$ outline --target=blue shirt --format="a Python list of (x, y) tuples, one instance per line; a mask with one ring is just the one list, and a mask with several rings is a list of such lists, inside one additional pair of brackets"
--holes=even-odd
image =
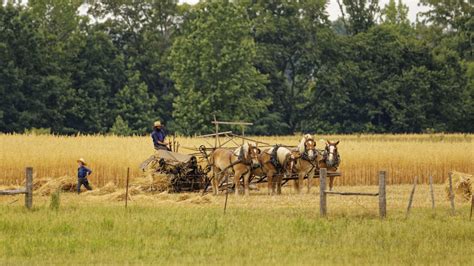
[(157, 141), (164, 142), (166, 135), (163, 129), (154, 129), (154, 130), (151, 134), (151, 135), (153, 142), (155, 148), (162, 146), (167, 146), (159, 143)]
[(78, 178), (85, 178), (93, 172), (88, 168), (84, 166), (82, 166), (78, 168)]

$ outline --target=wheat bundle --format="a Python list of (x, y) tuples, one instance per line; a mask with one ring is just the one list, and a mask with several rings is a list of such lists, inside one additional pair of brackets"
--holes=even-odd
[(35, 191), (39, 189), (44, 186), (44, 185), (52, 180), (51, 178), (33, 178), (33, 190)]
[(168, 191), (171, 185), (171, 176), (166, 174), (157, 173), (153, 173), (143, 177), (136, 178), (130, 183), (131, 187), (134, 187), (144, 192), (159, 192)]
[[(120, 201), (125, 201), (126, 197), (126, 190), (122, 190), (109, 194), (108, 198), (109, 200)], [(138, 195), (143, 193), (143, 191), (142, 191), (136, 187), (131, 187), (130, 189), (129, 187), (128, 194), (129, 200), (132, 200), (132, 196)]]
[(198, 195), (198, 196), (191, 198), (188, 200), (187, 201), (191, 202), (189, 203), (198, 204), (207, 204), (212, 202), (213, 200), (213, 198), (209, 195), (203, 195), (205, 196)]
[(63, 192), (73, 192), (76, 190), (77, 184), (77, 178), (69, 176), (64, 176), (62, 177), (56, 178), (52, 178), (38, 189), (37, 192), (38, 193), (43, 196), (49, 195), (54, 192), (58, 190), (62, 191)]
[(182, 193), (184, 194), (180, 194), (177, 198), (176, 201), (178, 202), (187, 200), (191, 198), (191, 195), (187, 193)]
[[(453, 171), (452, 174), (452, 183), (455, 200), (456, 199), (464, 201), (467, 201), (471, 199), (472, 191), (472, 175), (455, 171)], [(445, 189), (448, 200), (449, 198), (449, 179), (447, 179), (445, 183)]]
[(100, 188), (92, 190), (93, 191), (88, 191), (84, 194), (86, 195), (99, 196), (109, 194), (116, 192), (117, 188), (117, 187), (113, 182), (109, 182), (104, 186)]

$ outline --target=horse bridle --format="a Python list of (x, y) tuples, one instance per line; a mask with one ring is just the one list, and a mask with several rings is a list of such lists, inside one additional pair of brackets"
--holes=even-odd
[[(243, 148), (242, 146), (239, 154), (238, 159), (241, 163), (246, 165), (248, 166), (252, 166), (252, 156), (248, 156), (250, 157), (248, 158), (247, 159), (244, 153)], [(254, 149), (258, 150), (256, 151), (257, 157), (257, 161), (258, 159), (258, 154), (260, 153), (260, 149), (257, 148), (259, 147), (249, 147), (247, 154), (251, 154), (252, 150)]]
[[(311, 163), (317, 158), (317, 156), (318, 152), (316, 148), (316, 144), (314, 140), (312, 139), (307, 139), (304, 144), (304, 147), (305, 149), (302, 155), (301, 154), (301, 158)], [(314, 144), (314, 148), (312, 149), (314, 153), (314, 157), (315, 158), (311, 159), (309, 157), (307, 146), (308, 141), (309, 142), (313, 142)]]
[[(327, 144), (325, 148), (324, 159), (327, 166), (332, 167), (336, 167), (339, 165), (340, 159), (339, 154), (337, 151), (337, 147), (335, 144), (329, 143), (331, 144)], [(331, 165), (328, 161), (330, 153), (331, 154), (335, 157), (333, 165), (332, 163)], [(329, 148), (331, 146), (335, 147), (334, 148), (333, 152), (332, 150), (331, 152)]]

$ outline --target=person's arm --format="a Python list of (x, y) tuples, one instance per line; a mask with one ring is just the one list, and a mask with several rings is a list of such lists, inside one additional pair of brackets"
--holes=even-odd
[(166, 138), (164, 133), (161, 132), (157, 134), (157, 142), (162, 145), (166, 146), (169, 144), (165, 142), (165, 138)]
[(87, 176), (88, 176), (92, 174), (92, 170), (86, 167), (85, 170), (86, 168)]
[(150, 136), (152, 136), (153, 142), (154, 144), (167, 145), (164, 142), (160, 141), (160, 137), (159, 134), (154, 134), (154, 133)]

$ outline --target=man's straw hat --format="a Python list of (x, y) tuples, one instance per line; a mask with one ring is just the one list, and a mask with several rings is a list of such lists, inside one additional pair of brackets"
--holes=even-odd
[(154, 123), (154, 127), (160, 127), (161, 126), (161, 122), (159, 121), (155, 121)]
[(84, 159), (82, 158), (81, 158), (76, 161), (79, 162), (80, 162), (84, 165), (86, 165), (86, 163)]

